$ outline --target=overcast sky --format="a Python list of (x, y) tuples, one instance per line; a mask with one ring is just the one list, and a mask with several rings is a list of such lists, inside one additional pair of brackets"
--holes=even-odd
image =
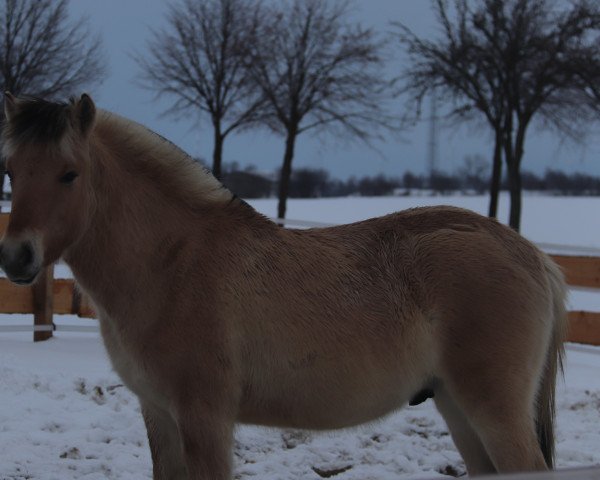
[[(192, 155), (210, 160), (212, 153), (211, 125), (192, 116), (187, 120), (181, 121), (161, 115), (169, 105), (167, 98), (159, 102), (154, 99), (153, 94), (136, 85), (137, 67), (130, 56), (133, 51), (145, 52), (150, 27), (159, 27), (165, 24), (165, 14), (168, 2), (161, 0), (77, 0), (71, 2), (72, 17), (88, 16), (93, 29), (101, 34), (109, 64), (109, 75), (104, 83), (90, 92), (99, 107), (113, 111), (144, 124), (179, 145)], [(361, 144), (333, 138), (323, 140), (312, 138), (307, 133), (298, 138), (294, 167), (316, 167), (328, 169), (334, 177), (345, 178), (351, 175), (372, 175), (376, 174), (401, 175), (407, 170), (419, 173), (426, 172), (428, 145), (428, 123), (424, 123), (376, 145), (377, 152)], [(600, 127), (581, 145), (562, 142), (552, 134), (534, 130), (530, 131), (525, 148), (524, 168), (539, 172), (551, 168), (600, 174)], [(400, 20), (420, 35), (435, 35), (436, 29), (429, 0), (356, 0), (354, 18), (365, 26), (370, 26), (382, 31), (390, 31), (389, 21)], [(438, 134), (438, 165), (441, 170), (451, 171), (460, 166), (467, 155), (491, 156), (491, 136), (485, 128), (446, 125)], [(260, 170), (271, 171), (280, 166), (285, 141), (280, 137), (262, 132), (231, 135), (225, 142), (224, 161), (229, 162), (236, 161), (241, 165), (255, 164)], [(400, 53), (398, 49), (398, 60), (389, 65), (390, 72), (399, 72), (401, 68)], [(390, 106), (401, 115), (403, 103), (399, 99)]]

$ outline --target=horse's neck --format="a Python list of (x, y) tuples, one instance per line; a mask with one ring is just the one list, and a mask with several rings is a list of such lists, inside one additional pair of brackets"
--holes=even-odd
[[(174, 155), (172, 172), (168, 165), (161, 164), (156, 171), (150, 170), (157, 159), (146, 155), (142, 150), (124, 152), (100, 137), (91, 146), (93, 171), (90, 176), (95, 197), (94, 206), (90, 212), (90, 225), (83, 237), (64, 256), (79, 282), (96, 303), (119, 310), (126, 307), (121, 303), (137, 298), (144, 288), (144, 298), (151, 299), (148, 290), (155, 291), (155, 297), (162, 297), (161, 282), (170, 281), (163, 274), (165, 267), (171, 265), (183, 246), (192, 247), (195, 255), (200, 255), (207, 244), (217, 245), (221, 248), (230, 248), (232, 243), (267, 230), (277, 230), (276, 226), (222, 188), (214, 178), (202, 172), (199, 166), (185, 163), (186, 159), (169, 150), (162, 144), (157, 145), (161, 153)], [(173, 172), (184, 176), (189, 172), (189, 182), (178, 182), (179, 178), (172, 177)]]
[(205, 229), (202, 225), (211, 222), (210, 208), (206, 208), (206, 215), (192, 215), (176, 197), (170, 198), (157, 186), (153, 187), (151, 179), (136, 179), (133, 174), (115, 169), (114, 158), (92, 158), (95, 165), (92, 176), (95, 205), (90, 214), (89, 227), (84, 235), (65, 255), (65, 259), (72, 269), (78, 281), (95, 302), (107, 310), (122, 310), (124, 306), (121, 302), (130, 300), (140, 295), (140, 289), (160, 289), (160, 285), (148, 280), (149, 272), (159, 270), (161, 263), (167, 261), (162, 258), (179, 238), (188, 234), (192, 229), (199, 242)]

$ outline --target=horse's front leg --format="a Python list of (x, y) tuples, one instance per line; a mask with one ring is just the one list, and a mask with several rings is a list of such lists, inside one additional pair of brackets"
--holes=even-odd
[(170, 413), (150, 403), (140, 399), (141, 408), (147, 431), (153, 466), (153, 480), (187, 480), (188, 476), (183, 456), (182, 444), (177, 425), (175, 421)]
[(177, 406), (177, 425), (181, 440), (184, 461), (189, 475), (189, 480), (231, 480), (231, 472), (234, 417), (219, 405), (209, 405), (200, 398)]

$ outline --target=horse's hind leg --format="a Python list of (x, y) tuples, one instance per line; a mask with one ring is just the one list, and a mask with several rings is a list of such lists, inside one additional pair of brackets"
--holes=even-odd
[(547, 466), (536, 434), (534, 406), (538, 375), (536, 375), (537, 368), (533, 368), (525, 362), (518, 367), (507, 362), (500, 363), (496, 357), (496, 364), (481, 368), (486, 363), (482, 358), (480, 366), (473, 364), (453, 367), (452, 374), (443, 379), (445, 389), (457, 407), (468, 419), (470, 425), (481, 441), (498, 473), (522, 471), (547, 470)]
[(528, 413), (525, 405), (516, 406), (513, 412), (504, 417), (495, 414), (491, 410), (475, 419), (480, 436), (499, 472), (509, 472), (547, 470), (548, 468), (542, 453), (536, 433), (533, 415)]
[(469, 476), (496, 473), (496, 470), (480, 439), (465, 415), (456, 404), (442, 385), (435, 389), (435, 395), (434, 399), (437, 407), (447, 424), (454, 442), (465, 463)]

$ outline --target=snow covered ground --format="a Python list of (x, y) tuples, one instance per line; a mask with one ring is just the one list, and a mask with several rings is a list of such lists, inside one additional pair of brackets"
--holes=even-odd
[[(143, 423), (136, 398), (122, 384), (110, 367), (100, 340), (96, 334), (59, 334), (48, 342), (33, 345), (29, 334), (5, 334), (0, 336), (0, 479), (22, 480), (113, 479), (134, 480), (151, 479), (151, 462)], [(464, 466), (433, 403), (429, 401), (416, 407), (408, 407), (374, 424), (338, 432), (313, 434), (308, 432), (241, 426), (236, 433), (235, 478), (268, 480), (319, 479), (318, 472), (346, 470), (333, 478), (344, 480), (411, 478), (431, 478), (464, 473)], [(560, 385), (558, 399), (558, 467), (600, 466), (600, 347), (583, 352), (568, 349), (566, 382)]]
[[(50, 480), (83, 479), (151, 479), (151, 463), (144, 427), (137, 401), (110, 368), (98, 335), (60, 334), (50, 341), (34, 345), (29, 334), (0, 335), (0, 479), (31, 479)], [(408, 478), (431, 478), (464, 473), (464, 466), (433, 403), (429, 401), (416, 407), (408, 407), (385, 419), (370, 425), (337, 432), (315, 434), (307, 432), (242, 426), (237, 430), (235, 452), (236, 478), (273, 480), (321, 478), (318, 473), (345, 470), (334, 478), (342, 480), (354, 480)], [(595, 348), (582, 352), (568, 348), (566, 382), (560, 385), (558, 399), (558, 467), (600, 466), (600, 349)]]
[[(122, 384), (110, 367), (98, 335), (58, 333), (51, 341), (33, 344), (30, 333), (0, 333), (0, 480), (151, 479), (151, 462), (143, 423), (136, 398)], [(376, 423), (354, 429), (322, 434), (242, 426), (236, 431), (235, 478), (273, 480), (318, 479), (327, 473), (340, 472), (332, 478), (341, 480), (411, 478), (431, 478), (464, 473), (464, 466), (432, 401), (414, 407), (409, 407)], [(560, 383), (558, 397), (558, 467), (600, 465), (600, 348), (568, 346), (565, 383)], [(600, 248), (600, 223), (594, 215), (600, 208), (600, 199), (551, 198), (531, 196), (525, 199), (523, 233), (534, 241)], [(375, 199), (291, 200), (287, 217), (334, 223), (352, 221), (417, 205), (451, 203), (485, 213), (485, 197), (408, 198)], [(579, 304), (600, 311), (600, 300), (595, 294), (585, 292)], [(271, 215), (276, 211), (274, 200), (252, 201), (261, 212)], [(0, 324), (31, 322), (28, 316), (0, 316)], [(83, 324), (81, 319), (62, 317), (59, 322)], [(505, 216), (506, 204), (503, 198), (501, 214)]]

